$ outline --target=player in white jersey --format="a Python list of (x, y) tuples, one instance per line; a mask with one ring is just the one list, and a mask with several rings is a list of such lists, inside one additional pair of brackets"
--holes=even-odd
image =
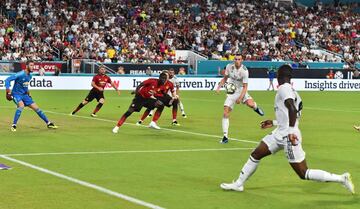
[(222, 122), (223, 138), (219, 143), (227, 143), (228, 141), (229, 117), (231, 112), (236, 104), (242, 103), (246, 105), (251, 108), (260, 115), (263, 116), (264, 114), (263, 110), (257, 106), (256, 102), (253, 99), (247, 92), (248, 87), (248, 83), (249, 73), (246, 67), (242, 63), (243, 59), (241, 55), (236, 55), (234, 59), (235, 62), (227, 65), (223, 79), (220, 81), (216, 91), (218, 93), (220, 92), (220, 88), (224, 86), (227, 83), (231, 83), (235, 85), (236, 89), (235, 93), (231, 94), (227, 94), (227, 97), (224, 103), (224, 110)]
[[(172, 68), (170, 68), (169, 71), (169, 80), (173, 83), (176, 90), (176, 95), (180, 96), (179, 95), (180, 87), (180, 82), (179, 82), (177, 77), (175, 75), (175, 70)], [(180, 99), (179, 98), (178, 102), (181, 112), (183, 118), (187, 118), (186, 114), (184, 110), (184, 107)], [(175, 107), (173, 107), (173, 111), (174, 113), (174, 109)], [(177, 112), (177, 108), (176, 107), (176, 112)]]
[(303, 179), (324, 182), (337, 182), (343, 184), (350, 192), (354, 194), (355, 190), (349, 173), (345, 173), (341, 175), (333, 174), (326, 171), (315, 169), (308, 169), (305, 157), (305, 153), (302, 148), (302, 140), (301, 133), (298, 127), (302, 108), (302, 102), (300, 97), (296, 91), (291, 86), (290, 81), (292, 73), (292, 68), (288, 65), (284, 65), (279, 68), (277, 78), (280, 86), (275, 98), (275, 110), (276, 120), (268, 120), (261, 122), (261, 129), (269, 128), (276, 125), (277, 127), (272, 133), (264, 137), (255, 150), (251, 154), (248, 160), (243, 167), (237, 180), (232, 183), (223, 183), (219, 186), (225, 190), (243, 191), (245, 182), (256, 170), (261, 159), (280, 150), (284, 150), (290, 164), (293, 169), (301, 179)]

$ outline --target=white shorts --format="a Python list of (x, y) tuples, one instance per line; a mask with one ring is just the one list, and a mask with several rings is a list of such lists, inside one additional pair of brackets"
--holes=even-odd
[[(238, 91), (233, 94), (227, 94), (227, 97), (224, 103), (224, 106), (227, 106), (231, 108), (232, 109), (233, 109), (235, 104), (236, 104), (236, 100), (240, 97), (241, 91), (242, 90)], [(252, 99), (252, 97), (246, 92), (244, 97), (242, 101), (242, 103), (245, 103), (248, 99)]]
[(268, 147), (271, 153), (274, 154), (280, 150), (283, 149), (286, 156), (290, 164), (291, 163), (299, 163), (305, 160), (305, 155), (306, 155), (303, 149), (302, 150), (301, 138), (301, 134), (300, 132), (295, 134), (297, 135), (299, 141), (298, 145), (294, 146), (292, 145), (287, 136), (285, 136), (283, 140), (277, 140), (274, 136), (274, 134), (270, 134), (264, 137), (262, 140)]

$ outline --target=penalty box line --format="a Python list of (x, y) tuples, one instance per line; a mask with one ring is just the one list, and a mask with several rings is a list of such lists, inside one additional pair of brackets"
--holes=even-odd
[(116, 192), (100, 186), (84, 181), (56, 172), (25, 162), (8, 156), (2, 155), (0, 155), (0, 157), (4, 159), (24, 166), (56, 177), (66, 180), (79, 185), (93, 189), (111, 196), (131, 202), (138, 205), (153, 209), (164, 209), (163, 207), (150, 203), (144, 201), (124, 194)]
[[(46, 110), (46, 111), (43, 112), (50, 113), (60, 115), (65, 115), (65, 116), (81, 118), (85, 119), (102, 121), (106, 122), (110, 122), (116, 124), (117, 122), (118, 121), (106, 119), (100, 118), (87, 117), (87, 116), (72, 115), (64, 113), (51, 111)], [(216, 135), (206, 134), (194, 132), (179, 130), (165, 128), (161, 128), (159, 131), (164, 130), (174, 132), (187, 134), (201, 136), (209, 137), (213, 138), (217, 138), (219, 139), (223, 137), (221, 136), (222, 137)], [(229, 138), (229, 140), (247, 143), (258, 144), (258, 142), (248, 140), (244, 140), (233, 138)], [(124, 124), (134, 126), (144, 127), (149, 128), (146, 126), (142, 125), (138, 125), (130, 123), (125, 122)]]

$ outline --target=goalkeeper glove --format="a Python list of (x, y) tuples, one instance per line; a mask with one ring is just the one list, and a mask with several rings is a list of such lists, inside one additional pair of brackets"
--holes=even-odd
[(6, 89), (6, 99), (9, 101), (11, 101), (13, 98), (11, 94), (11, 93), (10, 89)]

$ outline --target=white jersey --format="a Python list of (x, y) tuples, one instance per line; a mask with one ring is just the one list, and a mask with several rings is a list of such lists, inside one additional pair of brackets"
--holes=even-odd
[(290, 98), (294, 100), (296, 109), (297, 109), (297, 117), (295, 125), (295, 128), (298, 129), (298, 126), (302, 108), (302, 102), (301, 98), (297, 92), (292, 88), (291, 84), (287, 83), (283, 83), (279, 88), (275, 97), (275, 111), (276, 119), (278, 123), (278, 127), (272, 132), (277, 140), (283, 140), (283, 136), (284, 137), (288, 135), (289, 121), (288, 109), (285, 105), (285, 100), (290, 99)]
[(227, 82), (235, 84), (237, 91), (240, 91), (242, 88), (244, 83), (248, 83), (249, 73), (247, 68), (242, 64), (240, 67), (241, 68), (236, 68), (235, 64), (233, 62), (232, 64), (228, 64), (226, 67), (225, 74), (228, 78)]
[[(180, 85), (178, 78), (174, 75), (173, 78), (169, 79), (170, 82), (173, 83), (174, 87), (174, 91), (176, 92), (176, 90)], [(172, 96), (172, 92), (170, 90), (166, 93), (171, 96)]]
[(180, 86), (180, 84), (178, 79), (174, 74), (173, 78), (172, 78), (168, 80), (174, 84), (174, 88), (176, 88)]

